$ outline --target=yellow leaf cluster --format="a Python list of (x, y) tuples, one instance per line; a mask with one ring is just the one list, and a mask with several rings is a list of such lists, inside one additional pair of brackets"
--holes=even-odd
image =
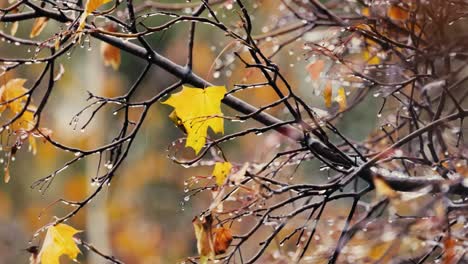
[(59, 224), (54, 226), (49, 227), (41, 249), (39, 256), (42, 264), (59, 264), (59, 258), (63, 255), (67, 255), (70, 259), (75, 260), (80, 252), (80, 251), (73, 238), (74, 235), (80, 231), (70, 226), (63, 224)]
[(171, 114), (173, 122), (176, 119), (176, 124), (183, 127), (187, 135), (186, 147), (191, 147), (197, 155), (205, 144), (209, 126), (214, 133), (224, 133), (224, 127), (223, 114), (221, 110), (221, 101), (224, 97), (227, 89), (223, 86), (216, 86), (208, 87), (203, 89), (199, 88), (194, 88), (183, 86), (183, 90), (172, 95), (163, 104), (171, 105), (174, 109), (174, 113)]
[(4, 85), (0, 87), (0, 102), (2, 103), (0, 106), (0, 112), (3, 112), (8, 107), (12, 112), (17, 113), (21, 112), (24, 107), (24, 103), (28, 97), (23, 95), (28, 91), (24, 86), (26, 79), (12, 79)]
[[(8, 109), (15, 115), (21, 113), (26, 106), (25, 105), (29, 95), (25, 94), (29, 91), (24, 86), (26, 79), (12, 79), (0, 88), (0, 113), (1, 113)], [(35, 121), (34, 116), (35, 109), (31, 104), (22, 114), (12, 125), (12, 129), (16, 131), (20, 130), (29, 131), (33, 129), (35, 125)]]
[(224, 183), (232, 168), (232, 164), (229, 162), (216, 162), (212, 175), (215, 177), (217, 185), (221, 187)]

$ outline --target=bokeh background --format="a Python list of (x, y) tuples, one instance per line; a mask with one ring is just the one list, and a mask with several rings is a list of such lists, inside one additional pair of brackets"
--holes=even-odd
[[(196, 243), (191, 222), (192, 218), (208, 206), (211, 198), (209, 193), (203, 193), (187, 200), (184, 182), (193, 176), (209, 176), (213, 167), (184, 168), (170, 161), (167, 150), (173, 141), (183, 136), (167, 117), (171, 107), (158, 104), (153, 107), (138, 136), (129, 156), (112, 182), (94, 201), (67, 223), (84, 231), (79, 236), (103, 251), (111, 254), (128, 263), (174, 263), (196, 254)], [(39, 140), (37, 154), (33, 155), (26, 147), (20, 150), (10, 168), (12, 179), (8, 184), (0, 183), (0, 263), (26, 263), (29, 255), (24, 249), (30, 246), (29, 242), (36, 230), (57, 216), (63, 216), (71, 209), (57, 202), (59, 198), (82, 200), (94, 189), (89, 180), (96, 175), (96, 160), (92, 158), (85, 159), (61, 172), (46, 191), (41, 193), (30, 187), (34, 181), (51, 173), (75, 155), (61, 151)], [(41, 126), (52, 130), (54, 138), (69, 145), (87, 149), (108, 142), (118, 132), (119, 116), (112, 115), (113, 108), (101, 111), (83, 132), (80, 128), (90, 113), (83, 114), (76, 127), (70, 122), (75, 114), (87, 104), (87, 89), (96, 94), (110, 97), (120, 95), (126, 92), (145, 66), (144, 62), (122, 51), (122, 63), (117, 71), (104, 65), (100, 52), (100, 41), (86, 38), (84, 45), (75, 47), (71, 53), (61, 57), (58, 61), (65, 69), (62, 79), (58, 82), (45, 110)], [(235, 83), (257, 82), (262, 80), (260, 73), (246, 70), (236, 62), (218, 72), (216, 68), (216, 60), (229, 61), (235, 59), (229, 49), (219, 56), (231, 40), (209, 26), (199, 25), (197, 29), (194, 53), (194, 68), (196, 73), (214, 83), (232, 88)], [(323, 99), (315, 90), (306, 68), (309, 56), (302, 46), (306, 40), (302, 39), (282, 50), (274, 59), (297, 92), (301, 94), (319, 108), (324, 108)], [(284, 140), (274, 132), (248, 136), (223, 144), (224, 151), (232, 161), (241, 163), (248, 161), (265, 161), (277, 144)], [(351, 139), (362, 140), (372, 129), (378, 121), (376, 116), (377, 102), (366, 99), (363, 104), (345, 115), (337, 125)], [(188, 24), (179, 23), (170, 30), (152, 35), (149, 40), (156, 50), (177, 63), (185, 64)], [(264, 0), (255, 4), (249, 3), (254, 19), (254, 31), (257, 35), (268, 33), (288, 11), (277, 1)], [(172, 83), (175, 79), (158, 67), (153, 67), (139, 90), (138, 99), (148, 98)], [(0, 85), (12, 78), (27, 78), (29, 87), (45, 65), (35, 64), (21, 67), (0, 77)], [(242, 98), (258, 106), (266, 104), (277, 99), (271, 89), (257, 89), (237, 94)], [(35, 51), (2, 40), (0, 47), (0, 57), (32, 57)], [(301, 166), (296, 172), (296, 180), (311, 181), (325, 179), (328, 173), (319, 171), (317, 164), (313, 162), (306, 166)], [(231, 7), (231, 2), (217, 6), (216, 11), (229, 26), (238, 21), (237, 13)], [(242, 128), (256, 126), (256, 122), (241, 123), (226, 122), (226, 132), (237, 131)], [(51, 20), (39, 38), (45, 40), (59, 30), (59, 25)], [(87, 251), (83, 249), (79, 259), (81, 263), (106, 263), (101, 259), (96, 259)], [(21, 22), (16, 36), (28, 37), (32, 24)], [(263, 44), (265, 49), (274, 48), (279, 39), (270, 39)], [(274, 108), (268, 111), (280, 117), (284, 115), (283, 108)], [(154, 16), (150, 24), (155, 25), (162, 22), (168, 18)], [(12, 25), (4, 22), (0, 26), (6, 33)], [(32, 245), (39, 245), (43, 236), (32, 241)], [(227, 115), (235, 113), (224, 106), (223, 110)], [(1, 7), (7, 6), (6, 0), (1, 0)], [(187, 2), (170, 0), (161, 2)], [(322, 30), (324, 34), (331, 34), (326, 30)]]

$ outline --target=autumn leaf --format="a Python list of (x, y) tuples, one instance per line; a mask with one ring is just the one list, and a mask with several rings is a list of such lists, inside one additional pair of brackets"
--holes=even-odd
[(80, 19), (80, 23), (77, 31), (79, 32), (83, 30), (85, 26), (86, 18), (93, 12), (102, 5), (103, 5), (111, 1), (112, 0), (88, 0), (86, 4), (85, 9)]
[(231, 170), (232, 166), (233, 165), (229, 162), (216, 162), (212, 175), (215, 177), (217, 185), (220, 186), (222, 186)]
[[(109, 44), (106, 42), (101, 42), (101, 55), (104, 61), (104, 65), (107, 66), (113, 66), (111, 67), (115, 70), (119, 70), (118, 69), (120, 65), (121, 61), (120, 49), (114, 46)], [(106, 31), (112, 32), (116, 32), (117, 30), (115, 26), (113, 25), (109, 25), (106, 27)]]
[(16, 120), (12, 123), (12, 127), (13, 131), (21, 131), (19, 130), (27, 131), (31, 131), (35, 126), (36, 122), (34, 117), (35, 109), (32, 108), (34, 107), (30, 107)]
[(49, 19), (50, 18), (44, 17), (39, 17), (34, 20), (33, 26), (30, 34), (30, 38), (33, 38), (39, 36), (40, 34), (46, 26)]
[(63, 224), (59, 224), (54, 226), (49, 227), (41, 249), (39, 253), (40, 258), (42, 264), (59, 264), (59, 258), (63, 255), (67, 255), (70, 259), (75, 260), (80, 252), (81, 253), (73, 238), (75, 234), (82, 231), (77, 230), (70, 226)]
[(338, 90), (338, 94), (335, 98), (335, 100), (339, 105), (340, 108), (339, 109), (340, 111), (344, 111), (345, 110), (347, 106), (346, 95), (345, 89), (342, 87), (341, 86)]
[(216, 86), (208, 87), (203, 89), (199, 88), (192, 88), (183, 86), (183, 90), (172, 95), (163, 103), (174, 107), (175, 115), (180, 121), (187, 133), (186, 147), (191, 147), (197, 155), (205, 144), (207, 135), (208, 127), (210, 127), (214, 133), (224, 133), (223, 113), (221, 111), (221, 101), (224, 97), (227, 89), (223, 86)]
[(332, 86), (330, 82), (327, 82), (327, 83), (323, 91), (323, 96), (325, 104), (325, 105), (327, 108), (331, 107), (332, 101)]
[(215, 253), (216, 255), (225, 253), (226, 251), (233, 239), (232, 233), (230, 229), (225, 227), (221, 227), (213, 230), (214, 248)]
[(23, 87), (27, 79), (12, 79), (4, 85), (0, 87), (0, 102), (3, 103), (0, 107), (0, 112), (3, 112), (7, 107), (16, 114), (22, 111), (24, 107), (24, 103), (27, 99), (27, 96), (22, 96), (29, 90)]
[(195, 217), (192, 222), (193, 226), (194, 226), (195, 234), (197, 242), (197, 247), (200, 258), (200, 264), (207, 264), (209, 259), (214, 259), (215, 254), (212, 233), (212, 216), (208, 215), (200, 219), (200, 217)]

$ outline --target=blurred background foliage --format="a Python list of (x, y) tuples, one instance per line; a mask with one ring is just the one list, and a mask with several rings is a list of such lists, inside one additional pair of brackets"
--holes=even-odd
[[(184, 190), (188, 187), (183, 183), (193, 176), (208, 176), (213, 168), (208, 166), (186, 169), (170, 161), (167, 150), (175, 140), (183, 136), (167, 117), (171, 108), (159, 104), (153, 108), (139, 135), (123, 168), (119, 170), (110, 187), (99, 195), (97, 205), (86, 207), (70, 220), (70, 224), (80, 230), (86, 230), (80, 237), (94, 237), (90, 242), (128, 263), (173, 263), (183, 260), (185, 256), (196, 255), (196, 243), (191, 222), (193, 217), (209, 205), (210, 195), (205, 193), (186, 199)], [(8, 185), (0, 183), (0, 263), (26, 263), (29, 255), (25, 250), (32, 235), (38, 228), (51, 221), (55, 215), (61, 216), (67, 213), (69, 208), (57, 203), (58, 199), (82, 200), (93, 189), (90, 180), (97, 172), (93, 169), (96, 161), (88, 159), (83, 160), (62, 172), (43, 194), (29, 187), (34, 181), (51, 173), (71, 158), (74, 154), (60, 151), (49, 144), (39, 141), (36, 156), (22, 148), (11, 166), (12, 179)], [(122, 62), (118, 71), (104, 66), (100, 53), (100, 41), (86, 38), (85, 43), (57, 61), (63, 65), (65, 72), (48, 103), (41, 126), (51, 129), (55, 138), (73, 146), (88, 148), (107, 142), (116, 134), (119, 116), (112, 115), (111, 110), (101, 111), (89, 127), (82, 132), (80, 128), (85, 117), (75, 126), (69, 122), (75, 114), (86, 105), (87, 90), (106, 97), (120, 95), (126, 91), (144, 67), (143, 62), (122, 51)], [(223, 34), (206, 25), (198, 25), (194, 54), (194, 69), (197, 74), (216, 84), (226, 85), (230, 90), (235, 83), (263, 81), (260, 72), (246, 69), (236, 62), (219, 72), (213, 70), (215, 60), (230, 43)], [(306, 68), (308, 56), (303, 49), (303, 41), (298, 41), (283, 50), (274, 59), (296, 91), (315, 104), (319, 108), (324, 108), (323, 97), (315, 92)], [(274, 132), (269, 132), (261, 136), (246, 136), (222, 145), (230, 161), (240, 162), (264, 160), (283, 138)], [(361, 140), (375, 127), (377, 102), (367, 99), (362, 105), (347, 113), (337, 126), (351, 139)], [(154, 34), (148, 39), (156, 50), (177, 63), (184, 64), (187, 56), (186, 51), (188, 24), (180, 23), (168, 31)], [(255, 22), (254, 35), (268, 32), (268, 25), (276, 23), (278, 18), (284, 15), (285, 8), (276, 1), (263, 0), (250, 5)], [(161, 68), (153, 67), (150, 76), (144, 80), (141, 98), (148, 98), (175, 80)], [(240, 98), (258, 106), (277, 100), (276, 94), (270, 89), (254, 89), (238, 93)], [(12, 78), (28, 78), (26, 86), (32, 83), (44, 65), (38, 64), (19, 68), (0, 77), (0, 85)], [(327, 177), (327, 171), (320, 172), (316, 162), (307, 162), (295, 172), (296, 180), (307, 182), (317, 182), (321, 180), (318, 176)], [(2, 40), (0, 44), (0, 52), (2, 56), (28, 57), (35, 51)], [(228, 0), (224, 5), (217, 6), (216, 10), (228, 25), (238, 23), (238, 16)], [(50, 21), (39, 39), (47, 39), (60, 28), (59, 23)], [(234, 131), (243, 127), (256, 126), (253, 121), (242, 123), (226, 122), (226, 131)], [(16, 36), (29, 36), (31, 23), (20, 23)], [(83, 255), (79, 256), (80, 263), (101, 263), (88, 260), (89, 252), (82, 250)], [(340, 215), (340, 203), (331, 211), (326, 212), (330, 217)], [(269, 112), (281, 117), (283, 108), (271, 108)], [(265, 49), (273, 47), (278, 40), (274, 39), (265, 43)], [(152, 17), (152, 25), (160, 24), (164, 19)], [(7, 32), (12, 25), (3, 22), (1, 29)], [(225, 115), (233, 115), (233, 111), (224, 107)], [(7, 0), (0, 0), (0, 7), (7, 7)], [(230, 60), (235, 58), (222, 55), (222, 59)], [(186, 1), (159, 1), (170, 3)], [(40, 240), (36, 239), (31, 243), (38, 244)]]

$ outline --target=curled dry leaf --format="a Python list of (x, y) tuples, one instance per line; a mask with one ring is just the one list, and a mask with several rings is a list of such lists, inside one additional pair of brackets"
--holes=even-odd
[(214, 244), (214, 250), (216, 255), (225, 253), (227, 249), (231, 243), (233, 239), (232, 233), (230, 229), (225, 227), (221, 227), (213, 230)]
[(211, 214), (202, 218), (199, 217), (195, 217), (192, 222), (195, 231), (195, 235), (197, 240), (197, 247), (200, 258), (200, 264), (206, 264), (210, 259), (214, 259), (215, 254), (212, 233), (212, 222), (213, 220)]
[(34, 20), (33, 26), (30, 34), (30, 38), (34, 38), (40, 35), (40, 34), (46, 26), (49, 19), (50, 18), (44, 17), (39, 17)]

